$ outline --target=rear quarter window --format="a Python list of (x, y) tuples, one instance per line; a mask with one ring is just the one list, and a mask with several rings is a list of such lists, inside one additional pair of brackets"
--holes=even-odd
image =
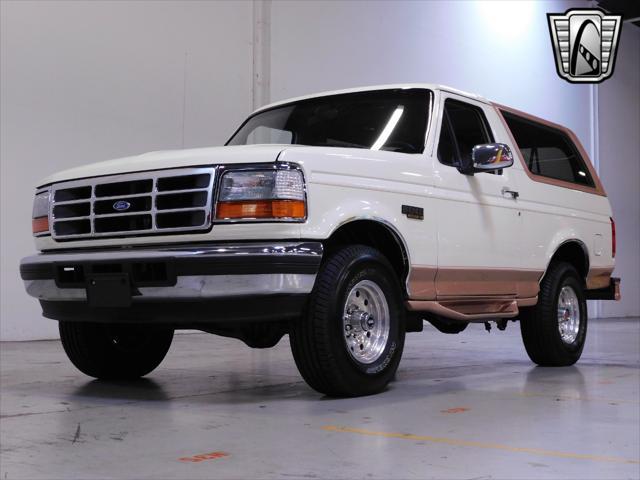
[(595, 187), (593, 178), (577, 148), (566, 133), (561, 130), (527, 119), (506, 111), (501, 112), (524, 159), (526, 167), (531, 173), (545, 177), (590, 187)]

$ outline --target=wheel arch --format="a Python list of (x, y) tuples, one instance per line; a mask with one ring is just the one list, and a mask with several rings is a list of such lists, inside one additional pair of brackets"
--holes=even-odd
[(401, 234), (394, 225), (380, 218), (354, 218), (344, 222), (337, 226), (323, 243), (326, 255), (342, 246), (352, 244), (363, 244), (379, 250), (389, 261), (400, 280), (405, 296), (407, 292), (406, 283), (410, 268), (409, 250), (405, 241)]
[(581, 240), (574, 238), (563, 241), (557, 246), (548, 263), (547, 270), (553, 262), (564, 261), (574, 266), (578, 272), (583, 282), (585, 281), (589, 272), (590, 266), (589, 252), (585, 244)]

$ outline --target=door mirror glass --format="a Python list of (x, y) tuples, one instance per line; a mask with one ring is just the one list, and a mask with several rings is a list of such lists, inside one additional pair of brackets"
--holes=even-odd
[(472, 166), (474, 172), (490, 172), (499, 170), (513, 166), (513, 156), (511, 150), (506, 144), (498, 143), (490, 143), (477, 145), (472, 150)]

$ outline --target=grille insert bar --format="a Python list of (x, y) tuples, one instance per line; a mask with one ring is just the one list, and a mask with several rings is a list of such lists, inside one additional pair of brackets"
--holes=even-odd
[(96, 197), (111, 197), (123, 195), (131, 195), (151, 192), (153, 188), (153, 179), (146, 179), (144, 180), (138, 180), (118, 182), (96, 185), (94, 189)]
[(84, 186), (83, 187), (69, 188), (64, 188), (56, 191), (54, 196), (54, 200), (60, 202), (65, 201), (82, 200), (87, 199), (91, 197), (91, 186)]
[(207, 174), (196, 174), (198, 175), (193, 175), (159, 178), (157, 184), (158, 191), (169, 191), (206, 188), (209, 182), (209, 178)]
[(206, 205), (207, 199), (207, 195), (205, 191), (199, 191), (195, 192), (156, 195), (156, 208), (159, 210), (166, 210), (182, 208), (201, 207)]
[(211, 225), (215, 169), (211, 167), (166, 170), (107, 176), (56, 184), (52, 186), (54, 200), (50, 212), (50, 222), (53, 226), (52, 235), (55, 240), (71, 240), (115, 236), (119, 237), (149, 234), (208, 230)]
[(124, 232), (150, 230), (152, 229), (152, 219), (151, 215), (127, 215), (125, 216), (112, 216), (101, 218), (96, 218), (94, 221), (94, 233), (103, 233)]
[(73, 203), (61, 205), (56, 205), (53, 210), (54, 217), (61, 219), (65, 218), (82, 217), (86, 217), (90, 215), (90, 204), (87, 202), (80, 203)]

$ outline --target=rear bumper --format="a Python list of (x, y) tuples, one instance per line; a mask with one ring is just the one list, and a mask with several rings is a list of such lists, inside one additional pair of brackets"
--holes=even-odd
[(586, 298), (590, 300), (616, 300), (616, 301), (621, 299), (620, 288), (620, 278), (612, 277), (608, 286), (604, 288), (589, 290), (586, 291)]
[(44, 316), (58, 320), (76, 320), (114, 322), (142, 322), (190, 324), (245, 320), (250, 321), (284, 319), (300, 315), (307, 295), (312, 290), (322, 257), (322, 244), (318, 242), (290, 243), (247, 243), (221, 244), (153, 249), (128, 249), (42, 254), (25, 258), (21, 261), (20, 272), (28, 294), (40, 300)]

